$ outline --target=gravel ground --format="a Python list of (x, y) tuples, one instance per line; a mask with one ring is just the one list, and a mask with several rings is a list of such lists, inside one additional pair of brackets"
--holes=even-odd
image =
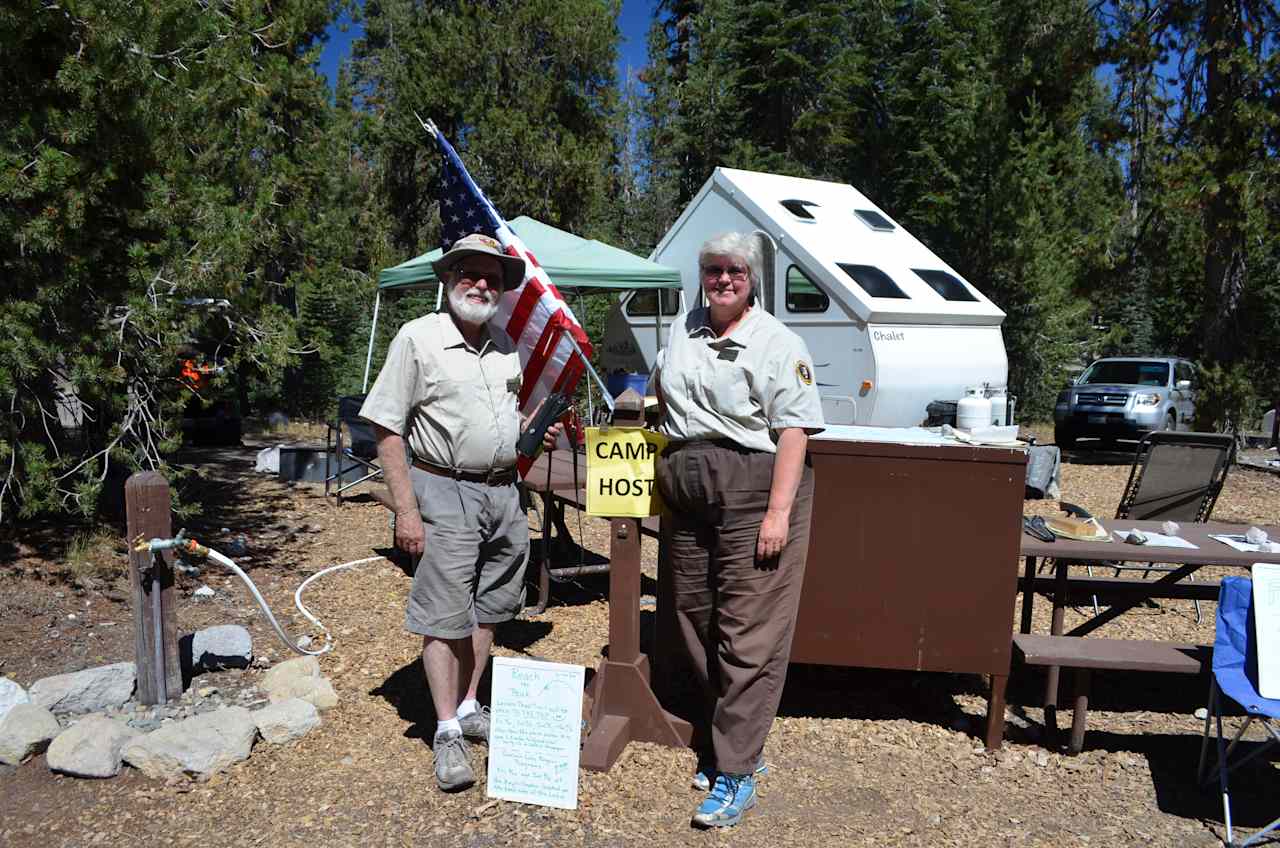
[[(633, 743), (608, 774), (581, 773), (579, 810), (563, 811), (489, 800), (483, 795), (483, 747), (472, 750), (482, 787), (452, 796), (435, 791), (425, 737), (435, 725), (418, 662), (419, 643), (401, 628), (408, 576), (386, 560), (329, 575), (309, 587), (305, 602), (332, 630), (337, 648), (321, 661), (342, 699), (319, 729), (291, 747), (258, 746), (249, 760), (204, 783), (165, 786), (130, 771), (105, 782), (51, 776), (40, 757), (0, 775), (0, 845), (82, 846), (157, 843), (252, 846), (511, 845), (846, 845), (907, 846), (1216, 845), (1222, 828), (1216, 793), (1195, 788), (1194, 775), (1206, 682), (1145, 675), (1096, 675), (1085, 752), (1072, 758), (1042, 745), (1041, 678), (1033, 671), (1016, 672), (1010, 687), (1006, 745), (994, 754), (981, 747), (984, 681), (976, 676), (794, 666), (765, 754), (772, 770), (762, 783), (759, 807), (736, 829), (718, 834), (692, 831), (687, 821), (699, 797), (687, 784), (695, 762), (690, 752)], [(210, 543), (244, 534), (252, 577), (292, 633), (309, 632), (291, 604), (293, 591), (306, 576), (328, 565), (388, 551), (387, 513), (369, 498), (358, 497), (337, 510), (315, 483), (286, 486), (252, 472), (252, 449), (193, 453), (211, 500), (193, 529)], [(110, 574), (124, 553), (108, 544), (94, 554), (117, 563), (73, 583), (54, 528), (25, 528), (0, 540), (0, 671), (26, 686), (41, 676), (133, 657), (125, 583)], [(510, 623), (499, 635), (498, 653), (596, 666), (607, 639), (607, 576), (556, 585), (547, 612)], [(285, 656), (236, 578), (209, 571), (179, 581), (179, 631), (227, 622), (249, 626), (259, 653)], [(1063, 469), (1063, 497), (1105, 516), (1112, 513), (1130, 463), (1122, 454), (1070, 456)], [(1190, 602), (1163, 602), (1118, 618), (1101, 635), (1211, 642), (1213, 604), (1198, 625)], [(1280, 476), (1238, 469), (1232, 472), (1214, 515), (1220, 520), (1280, 525)], [(1239, 826), (1262, 826), (1277, 813), (1265, 804), (1280, 784), (1275, 762), (1262, 762), (1240, 782), (1234, 815)], [(607, 553), (606, 523), (569, 512), (567, 524), (589, 551)], [(654, 574), (657, 543), (645, 540), (645, 571)], [(189, 594), (203, 582), (215, 589), (215, 598), (201, 602)], [(1046, 632), (1049, 604), (1036, 607), (1036, 630)], [(1056, 504), (1030, 500), (1027, 512), (1052, 514)], [(220, 673), (198, 677), (196, 685), (219, 686)], [(251, 685), (259, 670), (249, 669), (234, 684)], [(1087, 611), (1068, 610), (1068, 626)]]

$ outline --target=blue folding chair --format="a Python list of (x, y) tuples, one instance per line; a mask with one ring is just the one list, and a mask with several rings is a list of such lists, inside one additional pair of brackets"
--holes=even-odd
[[(1280, 826), (1280, 817), (1242, 842), (1234, 842), (1227, 774), (1273, 748), (1280, 740), (1280, 700), (1262, 698), (1257, 689), (1257, 663), (1252, 580), (1242, 577), (1226, 577), (1221, 582), (1212, 665), (1213, 669), (1198, 772), (1201, 785), (1206, 784), (1217, 775), (1222, 796), (1227, 847), (1240, 848), (1253, 844)], [(1221, 707), (1224, 698), (1233, 701), (1243, 709), (1246, 717), (1228, 745), (1223, 733)], [(1270, 737), (1262, 743), (1250, 743), (1251, 750), (1231, 761), (1231, 757), (1247, 730), (1256, 720)], [(1211, 772), (1206, 773), (1211, 724), (1216, 722), (1217, 764)]]

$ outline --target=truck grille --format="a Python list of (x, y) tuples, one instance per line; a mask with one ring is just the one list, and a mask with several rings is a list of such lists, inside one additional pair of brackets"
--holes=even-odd
[(1129, 397), (1125, 394), (1085, 393), (1077, 394), (1077, 402), (1080, 404), (1098, 406), (1125, 406)]

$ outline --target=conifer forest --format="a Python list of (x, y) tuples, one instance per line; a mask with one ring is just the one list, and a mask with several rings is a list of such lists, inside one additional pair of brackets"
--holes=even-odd
[[(249, 414), (320, 418), (361, 385), (378, 272), (439, 245), (438, 152), (415, 115), (432, 119), (457, 148), (472, 174), (506, 218), (522, 215), (647, 256), (717, 165), (852, 183), (1006, 311), (1003, 333), (1020, 421), (1045, 420), (1070, 373), (1097, 356), (1115, 353), (1187, 356), (1200, 364), (1199, 429), (1250, 428), (1280, 396), (1280, 14), (1268, 0), (662, 0), (653, 11), (645, 67), (618, 71), (620, 0), (7, 0), (0, 10), (0, 521), (44, 515), (92, 518), (106, 488), (136, 469), (163, 468), (182, 440), (178, 422), (191, 394), (178, 378), (178, 364), (194, 343), (221, 365), (211, 378)], [(434, 307), (434, 294), (383, 299), (374, 363), (401, 321)], [(340, 17), (362, 28), (332, 81), (316, 67), (326, 37)], [(590, 304), (584, 320), (594, 340), (608, 303)], [(57, 408), (71, 395), (79, 405), (74, 427)]]

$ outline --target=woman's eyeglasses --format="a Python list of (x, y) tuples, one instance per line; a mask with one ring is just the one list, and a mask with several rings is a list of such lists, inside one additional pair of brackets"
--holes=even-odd
[(701, 273), (705, 278), (714, 279), (719, 279), (722, 275), (726, 273), (733, 279), (745, 279), (748, 275), (748, 270), (746, 266), (738, 265), (721, 266), (717, 265), (706, 265), (701, 268)]

